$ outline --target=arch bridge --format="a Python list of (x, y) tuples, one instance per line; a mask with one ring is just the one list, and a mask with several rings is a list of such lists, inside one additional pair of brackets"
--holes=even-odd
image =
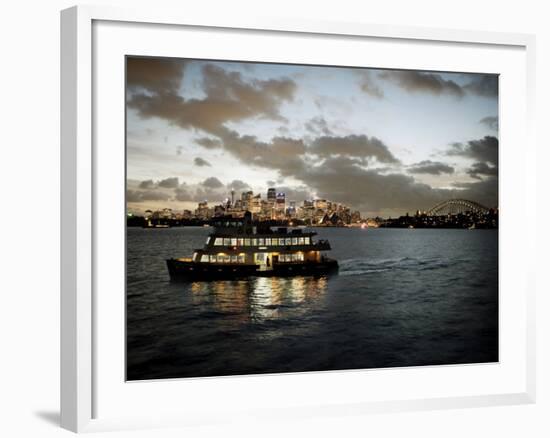
[(472, 212), (480, 214), (485, 214), (489, 212), (489, 208), (486, 207), (476, 202), (464, 199), (451, 199), (439, 203), (434, 206), (425, 213), (430, 216), (442, 215), (451, 214), (456, 214), (468, 212)]

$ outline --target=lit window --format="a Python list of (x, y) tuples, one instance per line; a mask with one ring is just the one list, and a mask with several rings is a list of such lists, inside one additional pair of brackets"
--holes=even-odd
[(297, 245), (298, 243), (298, 238), (294, 237), (292, 239), (292, 243), (293, 245)]
[(257, 238), (253, 238), (252, 241), (252, 246), (258, 246), (258, 240)]
[(287, 245), (291, 245), (292, 243), (292, 239), (290, 238), (286, 238), (285, 240), (285, 244)]
[(239, 246), (243, 246), (244, 244), (244, 239), (242, 238), (238, 238), (237, 241), (237, 245)]
[(208, 245), (210, 241), (211, 237), (209, 237), (211, 236), (207, 237), (206, 241), (206, 245)]
[(237, 255), (232, 255), (231, 258), (231, 263), (237, 263)]
[(265, 239), (263, 238), (259, 238), (258, 241), (258, 245), (260, 246), (264, 246), (265, 244)]
[(196, 253), (194, 253), (193, 256), (192, 260), (194, 261), (198, 260), (197, 259), (198, 254)]
[(236, 246), (237, 244), (237, 238), (231, 238), (231, 246)]
[(310, 243), (310, 237), (305, 237), (304, 239), (304, 243), (305, 245), (309, 245)]
[(304, 239), (305, 238), (301, 237), (297, 240), (299, 240), (299, 244), (302, 245), (304, 245)]
[(217, 259), (216, 255), (210, 255), (210, 262), (212, 263), (216, 263)]
[(300, 261), (304, 261), (304, 254), (300, 252), (300, 253), (297, 254), (297, 260)]
[(279, 244), (280, 246), (284, 246), (285, 244), (285, 240), (286, 239), (282, 238), (277, 239), (279, 240)]
[(210, 262), (209, 261), (209, 256), (207, 255), (202, 255), (201, 258), (201, 262), (206, 263)]
[(214, 244), (216, 246), (222, 246), (223, 244), (223, 239), (221, 238), (216, 238)]
[(250, 240), (249, 238), (245, 238), (244, 241), (244, 246), (250, 246)]
[(272, 244), (271, 242), (271, 238), (265, 238), (265, 245), (267, 246), (271, 246)]
[(244, 254), (242, 255), (238, 255), (238, 263), (245, 263), (245, 256)]

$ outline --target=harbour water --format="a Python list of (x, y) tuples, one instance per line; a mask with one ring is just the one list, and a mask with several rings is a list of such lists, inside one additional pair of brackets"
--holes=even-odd
[(165, 259), (190, 255), (194, 249), (202, 247), (212, 228), (183, 227), (167, 229), (127, 228), (127, 380), (230, 375), (493, 362), (498, 361), (498, 230), (317, 228), (318, 238), (328, 239), (333, 249), (329, 254), (340, 263), (340, 274), (326, 278), (297, 277), (291, 278), (258, 278), (236, 281), (173, 283), (169, 281)]

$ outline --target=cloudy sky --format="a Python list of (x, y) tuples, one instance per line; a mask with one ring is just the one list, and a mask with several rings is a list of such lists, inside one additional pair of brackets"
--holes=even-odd
[(287, 192), (287, 199), (300, 202), (305, 199), (322, 198), (344, 203), (368, 216), (394, 216), (425, 209), (444, 199), (460, 197), (479, 202), (487, 206), (497, 206), (498, 140), (498, 77), (491, 75), (350, 68), (129, 57), (127, 63), (127, 196), (129, 211), (137, 213), (156, 208), (193, 209), (202, 199), (214, 204), (230, 196), (231, 188), (238, 193), (249, 189), (264, 196), (269, 186)]

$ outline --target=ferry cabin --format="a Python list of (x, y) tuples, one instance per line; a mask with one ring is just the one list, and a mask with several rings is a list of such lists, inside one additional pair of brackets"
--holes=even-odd
[(192, 260), (196, 263), (205, 263), (253, 265), (258, 265), (260, 270), (268, 270), (276, 264), (321, 262), (321, 251), (330, 250), (328, 242), (321, 240), (314, 243), (312, 236), (317, 233), (311, 232), (303, 233), (302, 230), (296, 230), (286, 233), (286, 229), (279, 229), (279, 231), (271, 234), (236, 235), (232, 234), (215, 234), (208, 237), (204, 249), (194, 251)]

